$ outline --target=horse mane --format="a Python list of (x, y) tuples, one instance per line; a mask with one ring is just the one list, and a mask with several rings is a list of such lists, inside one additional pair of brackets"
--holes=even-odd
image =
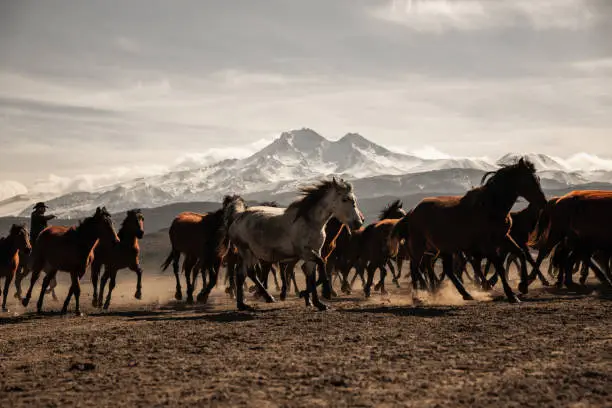
[(127, 223), (131, 218), (135, 217), (142, 216), (142, 211), (139, 209), (131, 209), (126, 212), (126, 216), (123, 220), (120, 227), (119, 231), (117, 233), (119, 238), (121, 242), (125, 236), (126, 233)]
[(389, 217), (391, 213), (402, 209), (403, 205), (402, 201), (398, 199), (390, 203), (381, 211), (379, 216), (379, 220), (383, 220), (389, 218)]
[(87, 217), (82, 220), (75, 226), (70, 227), (67, 232), (68, 234), (73, 233), (77, 234), (83, 231), (83, 229), (89, 226), (95, 222), (97, 218), (102, 217), (106, 217), (110, 218), (111, 216), (109, 212), (107, 211), (105, 207), (98, 207), (94, 215)]
[(468, 191), (462, 198), (462, 202), (468, 202), (472, 204), (477, 204), (480, 200), (482, 193), (489, 191), (494, 191), (499, 190), (504, 191), (508, 188), (504, 182), (509, 175), (522, 168), (534, 174), (536, 171), (535, 166), (528, 158), (519, 158), (516, 162), (502, 166), (498, 170), (486, 172), (483, 176), (481, 180), (480, 186), (474, 188)]
[(481, 186), (485, 186), (495, 182), (498, 178), (506, 175), (522, 167), (531, 172), (535, 174), (536, 170), (535, 165), (528, 158), (524, 158), (524, 157), (517, 160), (513, 163), (507, 164), (503, 166), (498, 170), (486, 172), (483, 176), (481, 180)]
[(352, 185), (344, 180), (339, 181), (334, 178), (331, 180), (323, 180), (317, 183), (307, 186), (301, 187), (299, 191), (302, 197), (291, 203), (286, 210), (290, 210), (294, 209), (297, 210), (295, 220), (302, 217), (308, 220), (310, 212), (323, 198), (327, 194), (330, 189), (337, 188), (343, 189), (348, 192), (352, 191)]

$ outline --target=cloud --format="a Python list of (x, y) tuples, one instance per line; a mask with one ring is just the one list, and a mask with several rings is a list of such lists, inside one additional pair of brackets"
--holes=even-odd
[(503, 28), (526, 24), (536, 30), (548, 30), (559, 29), (576, 30), (588, 28), (596, 19), (597, 15), (592, 8), (592, 2), (585, 0), (541, 0), (537, 1), (527, 0), (501, 1), (479, 0), (392, 0), (382, 7), (373, 8), (372, 14), (376, 17), (383, 20), (404, 25), (412, 30), (425, 32), (440, 33), (451, 30), (462, 31), (472, 31)]

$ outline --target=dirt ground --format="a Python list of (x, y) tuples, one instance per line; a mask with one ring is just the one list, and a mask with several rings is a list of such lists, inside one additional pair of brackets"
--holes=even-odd
[[(597, 292), (579, 293), (543, 288), (533, 290), (520, 305), (509, 305), (498, 292), (477, 295), (478, 301), (464, 302), (449, 288), (436, 298), (424, 298), (425, 304), (414, 308), (409, 302), (408, 289), (393, 289), (388, 297), (375, 296), (365, 301), (359, 291), (331, 302), (332, 310), (323, 313), (308, 308), (293, 296), (287, 301), (268, 305), (250, 298), (256, 312), (236, 312), (234, 303), (218, 288), (207, 307), (189, 307), (173, 301), (174, 283), (170, 276), (145, 276), (143, 301), (133, 300), (134, 282), (125, 280), (118, 285), (110, 311), (102, 312), (91, 308), (91, 288), (84, 282), (83, 299), (85, 317), (60, 316), (54, 311), (40, 317), (33, 312), (34, 304), (26, 311), (10, 299), (11, 312), (0, 315), (0, 399), (2, 406), (185, 406), (189, 404), (212, 406), (402, 406), (591, 407), (612, 405), (612, 296)], [(45, 310), (59, 310), (62, 303), (46, 299)], [(62, 301), (67, 289), (62, 284), (57, 291)]]

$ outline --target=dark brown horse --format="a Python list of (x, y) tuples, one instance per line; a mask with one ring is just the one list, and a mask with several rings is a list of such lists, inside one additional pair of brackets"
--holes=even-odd
[[(557, 250), (557, 259), (564, 259), (565, 271), (564, 275), (566, 287), (573, 286), (571, 269), (575, 263), (580, 261), (589, 266), (603, 283), (611, 285), (610, 279), (591, 258), (593, 254), (599, 251), (609, 252), (612, 247), (612, 234), (609, 227), (612, 223), (612, 191), (580, 190), (568, 194), (548, 203), (538, 223), (536, 234), (531, 244), (541, 250), (535, 263), (538, 268), (542, 260), (557, 246), (561, 246)], [(534, 272), (538, 271), (534, 267)]]
[[(98, 307), (102, 306), (105, 284), (110, 277), (109, 290), (103, 309), (108, 309), (111, 300), (112, 292), (115, 286), (117, 273), (120, 269), (128, 268), (137, 274), (137, 287), (135, 295), (135, 299), (141, 299), (142, 277), (142, 270), (139, 260), (140, 249), (138, 240), (144, 236), (144, 217), (139, 209), (127, 211), (127, 215), (118, 231), (119, 243), (105, 242), (101, 242), (94, 248), (94, 258), (91, 265), (91, 278), (94, 290), (92, 303), (94, 307)], [(98, 292), (98, 282), (102, 266), (104, 266), (104, 273), (101, 279), (99, 295)]]
[[(509, 250), (524, 259), (525, 254), (509, 235), (511, 223), (508, 213), (520, 195), (540, 208), (544, 206), (546, 201), (532, 163), (521, 158), (516, 164), (505, 166), (494, 172), (488, 173), (483, 177), (482, 186), (471, 190), (464, 196), (437, 197), (425, 199), (398, 223), (391, 235), (408, 241), (412, 270), (419, 270), (427, 252), (432, 251), (442, 259), (444, 272), (466, 300), (473, 299), (453, 272), (453, 255), (460, 252), (481, 254), (491, 259), (502, 282), (505, 294), (511, 302), (519, 302), (508, 283), (504, 270), (503, 259), (499, 254), (499, 250)], [(520, 271), (523, 282), (527, 282), (527, 269)], [(416, 282), (413, 281), (413, 298), (416, 293)]]
[(217, 212), (200, 214), (192, 212), (184, 212), (180, 214), (173, 220), (169, 233), (172, 249), (166, 260), (161, 266), (162, 270), (166, 270), (171, 262), (176, 280), (176, 288), (175, 299), (182, 300), (182, 292), (179, 274), (179, 264), (181, 253), (185, 256), (183, 268), (185, 270), (187, 303), (193, 303), (193, 298), (195, 275), (192, 282), (191, 274), (197, 264), (203, 274), (208, 271), (210, 275), (206, 285), (198, 295), (198, 301), (206, 303), (209, 293), (216, 284), (222, 257), (218, 254), (225, 251), (218, 251), (221, 241), (223, 221), (223, 212), (221, 208)]
[(24, 253), (29, 254), (31, 248), (28, 231), (24, 226), (14, 224), (11, 228), (8, 236), (0, 239), (0, 278), (5, 278), (2, 305), (2, 311), (6, 313), (6, 304), (10, 285), (20, 264), (20, 253)]
[(111, 217), (105, 208), (98, 207), (94, 215), (85, 219), (77, 226), (72, 227), (52, 226), (47, 228), (38, 236), (31, 259), (32, 276), (29, 288), (22, 305), (27, 306), (31, 298), (33, 288), (43, 269), (46, 273), (37, 305), (37, 311), (41, 313), (45, 292), (50, 282), (56, 275), (59, 270), (67, 272), (71, 275), (71, 287), (62, 309), (62, 314), (66, 313), (71, 297), (75, 295), (75, 313), (80, 315), (80, 294), (81, 290), (79, 282), (89, 266), (93, 258), (93, 248), (99, 240), (102, 244), (110, 243), (118, 243), (119, 239), (114, 229)]

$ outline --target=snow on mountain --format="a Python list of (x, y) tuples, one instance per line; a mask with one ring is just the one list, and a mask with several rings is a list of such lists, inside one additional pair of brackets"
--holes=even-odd
[[(448, 156), (433, 158), (422, 158), (412, 154), (393, 152), (355, 133), (350, 133), (338, 140), (329, 140), (312, 130), (304, 128), (283, 133), (274, 141), (252, 155), (239, 159), (228, 159), (198, 167), (188, 166), (162, 173), (119, 182), (87, 191), (78, 191), (44, 198), (54, 213), (63, 217), (81, 217), (91, 213), (98, 205), (105, 205), (112, 213), (136, 207), (149, 208), (177, 202), (206, 201), (218, 201), (227, 193), (239, 193), (251, 199), (266, 199), (271, 196), (294, 195), (298, 186), (332, 174), (339, 175), (355, 182), (359, 197), (377, 197), (399, 193), (460, 193), (478, 184), (484, 172), (494, 170), (500, 165), (512, 162), (522, 155), (510, 153), (495, 162), (482, 158), (455, 158)], [(545, 189), (561, 189), (594, 181), (603, 182), (612, 181), (612, 162), (586, 155), (578, 156), (564, 160), (541, 154), (526, 154), (535, 163)], [(42, 198), (29, 196), (13, 184), (20, 198), (7, 198), (0, 202), (0, 214), (9, 215), (21, 210), (21, 215), (29, 215), (32, 200)], [(579, 165), (589, 170), (576, 170)]]

